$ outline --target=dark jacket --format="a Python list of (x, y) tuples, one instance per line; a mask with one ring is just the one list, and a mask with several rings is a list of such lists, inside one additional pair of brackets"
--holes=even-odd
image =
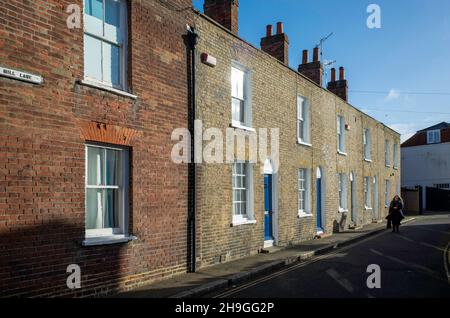
[(403, 212), (403, 203), (400, 201), (392, 201), (389, 210), (389, 216), (388, 216), (393, 225), (399, 225), (402, 219), (404, 219)]

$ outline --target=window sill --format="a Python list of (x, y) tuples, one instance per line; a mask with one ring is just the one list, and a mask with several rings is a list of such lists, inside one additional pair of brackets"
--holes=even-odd
[(78, 80), (77, 83), (85, 86), (98, 89), (116, 94), (121, 96), (130, 98), (136, 100), (137, 96), (121, 90), (111, 87), (108, 86), (99, 82), (94, 81), (90, 80)]
[(390, 164), (385, 166), (386, 168), (390, 168), (392, 166)]
[(83, 246), (87, 247), (92, 246), (111, 245), (116, 244), (127, 243), (138, 239), (134, 236), (117, 235), (113, 235), (115, 236), (96, 237), (86, 238), (82, 243)]
[(346, 209), (339, 208), (338, 212), (341, 213), (345, 213), (350, 212), (348, 211), (350, 210)]
[(343, 152), (339, 150), (336, 152), (340, 155), (344, 156), (348, 156), (349, 155), (345, 152)]
[(255, 133), (256, 133), (256, 130), (255, 129), (250, 127), (244, 126), (240, 124), (234, 122), (229, 126), (232, 128), (239, 129), (250, 132)]
[(363, 208), (367, 211), (373, 210), (373, 208), (369, 207), (368, 207)]
[(313, 217), (313, 214), (305, 212), (300, 212), (302, 211), (298, 212), (298, 218), (306, 218)]
[(302, 141), (299, 139), (297, 141), (298, 144), (304, 146), (308, 147), (312, 147), (312, 144)]
[(253, 225), (257, 223), (257, 221), (255, 220), (237, 220), (232, 222), (231, 227), (235, 227), (245, 225)]
[(370, 159), (364, 158), (364, 161), (367, 162), (372, 163), (372, 160)]
[(398, 170), (398, 167), (393, 167), (394, 170)]

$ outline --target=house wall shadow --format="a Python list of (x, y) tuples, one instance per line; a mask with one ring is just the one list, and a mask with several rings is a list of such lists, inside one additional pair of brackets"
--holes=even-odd
[[(121, 271), (121, 261), (123, 245), (115, 245), (91, 247), (83, 247), (82, 242), (84, 235), (84, 226), (79, 226), (63, 221), (54, 221), (37, 226), (7, 229), (0, 232), (0, 297), (52, 297), (56, 296), (69, 297), (95, 296), (115, 292), (120, 285)], [(72, 264), (80, 265), (81, 272), (81, 289), (72, 289), (67, 287), (67, 279), (71, 273), (67, 273), (67, 267)]]

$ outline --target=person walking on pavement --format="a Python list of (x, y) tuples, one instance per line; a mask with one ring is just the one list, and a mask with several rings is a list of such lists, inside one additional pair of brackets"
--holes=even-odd
[(403, 204), (402, 200), (399, 195), (396, 195), (392, 201), (390, 205), (389, 212), (389, 214), (387, 218), (388, 220), (388, 229), (389, 227), (389, 221), (392, 225), (392, 229), (393, 234), (395, 232), (399, 233), (399, 229), (401, 221), (404, 219), (403, 210)]

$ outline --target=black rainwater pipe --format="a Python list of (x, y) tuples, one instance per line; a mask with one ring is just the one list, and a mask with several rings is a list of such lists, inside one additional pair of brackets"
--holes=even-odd
[(188, 265), (188, 272), (196, 272), (196, 174), (195, 151), (195, 130), (196, 108), (196, 46), (198, 42), (198, 35), (194, 27), (189, 27), (187, 35), (188, 53), (188, 59), (190, 66), (189, 75), (190, 93), (190, 101), (188, 119), (189, 117), (189, 129), (191, 133), (191, 157), (188, 181), (189, 183), (188, 200), (189, 211), (188, 216)]

